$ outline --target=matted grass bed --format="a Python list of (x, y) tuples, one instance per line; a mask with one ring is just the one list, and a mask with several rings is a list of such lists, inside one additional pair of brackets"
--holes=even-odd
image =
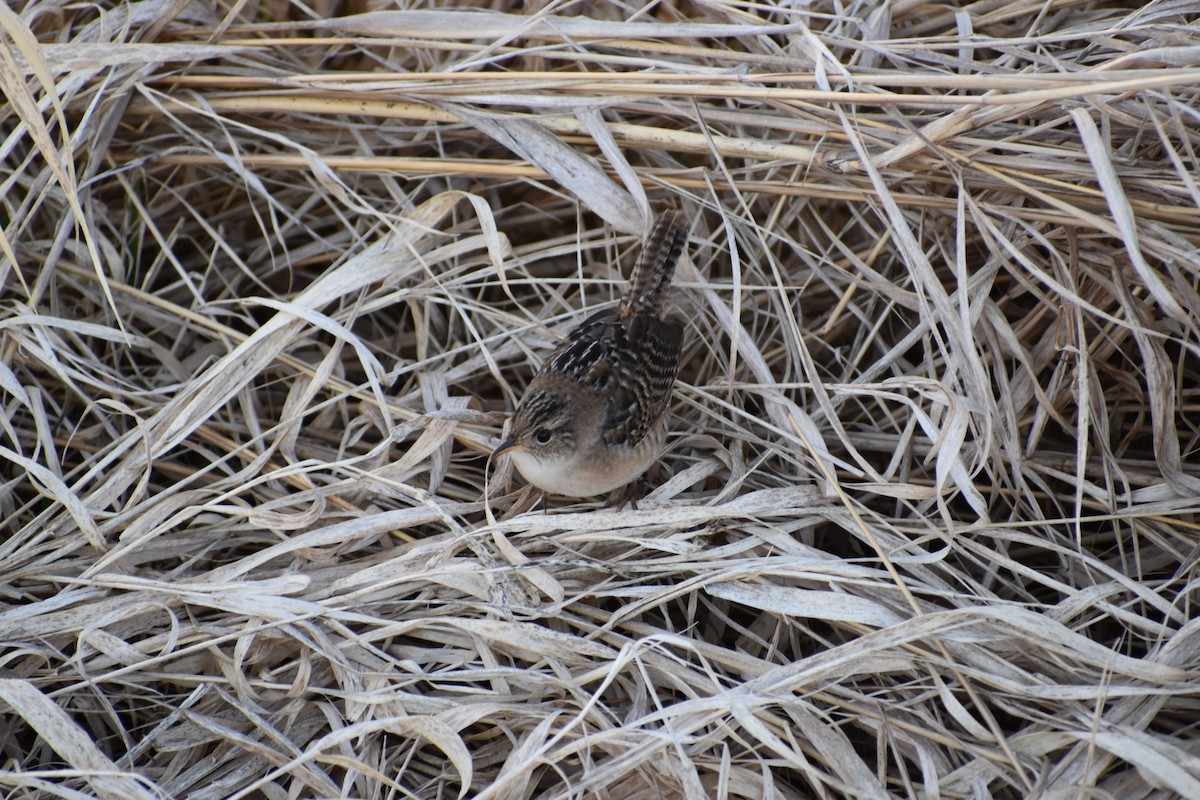
[[(0, 388), (5, 410), (0, 438), (0, 797), (154, 798), (1139, 798), (1200, 797), (1200, 30), (1200, 2), (872, 2), (423, 4), (242, 2), (18, 3), (1, 8)], [(516, 512), (523, 482), (486, 458), (535, 368), (565, 332), (618, 296), (650, 214), (680, 208), (690, 237), (669, 304), (687, 332), (668, 445), (635, 507), (551, 497), (546, 507)]]

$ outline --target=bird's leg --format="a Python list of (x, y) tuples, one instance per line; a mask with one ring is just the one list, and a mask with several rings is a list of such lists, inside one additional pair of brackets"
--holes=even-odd
[(627, 503), (633, 511), (638, 509), (637, 501), (642, 494), (643, 482), (640, 477), (613, 491), (606, 502), (606, 506), (621, 510)]

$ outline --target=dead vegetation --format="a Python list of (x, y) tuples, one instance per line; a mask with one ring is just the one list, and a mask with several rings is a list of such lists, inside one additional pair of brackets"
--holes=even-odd
[[(143, 0), (117, 6), (34, 2), (1, 9), (2, 132), (0, 535), (0, 795), (19, 797), (699, 798), (1200, 798), (1198, 593), (1200, 214), (1200, 2), (1022, 2), (505, 4), (447, 9)], [(669, 205), (686, 211), (691, 240), (672, 300), (689, 333), (669, 448), (636, 510), (564, 503), (507, 518), (506, 476), (491, 469), (492, 509), (485, 508), (486, 455), (538, 359), (591, 308), (613, 299), (648, 214)]]

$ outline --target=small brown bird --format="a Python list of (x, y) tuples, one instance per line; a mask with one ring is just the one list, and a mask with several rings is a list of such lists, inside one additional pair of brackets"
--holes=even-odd
[(616, 308), (597, 312), (572, 331), (552, 353), (530, 383), (512, 419), (508, 438), (491, 455), (509, 454), (522, 477), (544, 492), (574, 497), (585, 497), (607, 493), (639, 478), (657, 457), (665, 440), (671, 391), (679, 369), (682, 329), (679, 323), (663, 319), (666, 292), (685, 241), (676, 212), (668, 212), (658, 218), (629, 276), (627, 291)]

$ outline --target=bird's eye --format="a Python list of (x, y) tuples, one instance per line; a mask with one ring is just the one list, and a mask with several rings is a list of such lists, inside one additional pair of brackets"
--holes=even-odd
[(540, 429), (535, 435), (535, 440), (541, 444), (546, 444), (553, 438), (553, 432), (548, 429)]

